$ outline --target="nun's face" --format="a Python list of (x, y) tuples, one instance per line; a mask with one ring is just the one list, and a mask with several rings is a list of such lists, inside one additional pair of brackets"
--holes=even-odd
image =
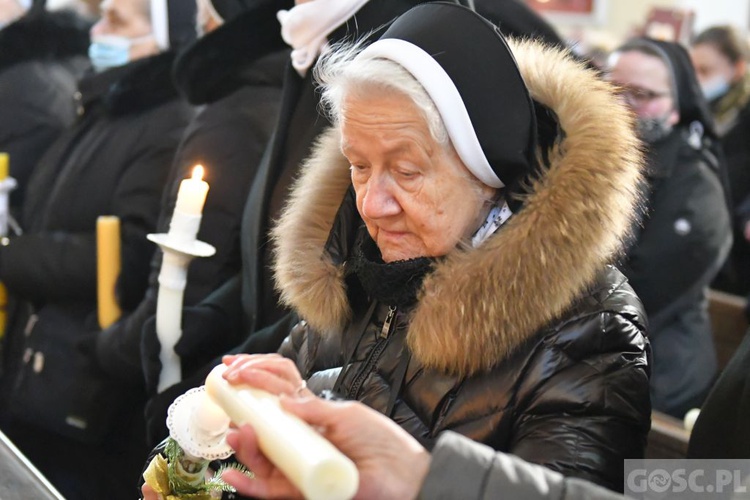
[(367, 227), (369, 234), (378, 246), (385, 262), (417, 258), (442, 256), (451, 251), (461, 239), (469, 237), (479, 227), (487, 205), (495, 190), (481, 184), (470, 174), (451, 146), (446, 147), (434, 141), (420, 112), (406, 96), (393, 92), (373, 91), (345, 97), (341, 121), (342, 151), (351, 164), (351, 176), (356, 195), (357, 208)]
[(675, 125), (679, 120), (672, 94), (669, 70), (660, 58), (637, 51), (627, 51), (615, 55), (609, 69), (609, 79), (623, 89), (623, 95), (627, 103), (640, 118), (663, 118), (668, 125)]

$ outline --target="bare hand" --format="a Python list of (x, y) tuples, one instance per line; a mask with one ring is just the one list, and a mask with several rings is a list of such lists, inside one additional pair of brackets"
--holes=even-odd
[(145, 484), (142, 486), (142, 490), (143, 500), (161, 500), (158, 494), (149, 486)]
[[(281, 398), (282, 406), (322, 432), (323, 436), (354, 461), (361, 476), (357, 498), (372, 499), (415, 498), (428, 471), (430, 459), (428, 452), (412, 437), (390, 419), (358, 402), (331, 402), (316, 398)], [(227, 441), (236, 451), (236, 457), (256, 474), (253, 480), (236, 471), (227, 471), (223, 477), (243, 495), (263, 498), (300, 497), (299, 493), (280, 471), (264, 457), (259, 449), (255, 433), (248, 425), (228, 435)]]
[(285, 395), (294, 397), (313, 396), (313, 393), (306, 388), (305, 382), (301, 376), (294, 362), (277, 354), (242, 354), (224, 356), (222, 360), (228, 367), (223, 376), (228, 381), (233, 384), (245, 384), (268, 392), (277, 395)]

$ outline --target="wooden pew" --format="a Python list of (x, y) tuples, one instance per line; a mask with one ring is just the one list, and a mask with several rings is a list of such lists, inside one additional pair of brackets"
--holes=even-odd
[(658, 411), (653, 411), (651, 418), (651, 428), (648, 438), (645, 458), (651, 459), (658, 458), (664, 458), (673, 459), (686, 457), (690, 434), (684, 427), (682, 421), (671, 416), (662, 413)]

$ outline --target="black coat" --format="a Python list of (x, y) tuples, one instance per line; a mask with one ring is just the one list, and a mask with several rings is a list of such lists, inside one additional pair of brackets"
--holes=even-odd
[[(40, 161), (30, 183), (23, 209), (24, 234), (0, 249), (0, 278), (18, 302), (7, 335), (7, 365), (2, 386), (6, 390), (12, 389), (21, 363), (25, 329), (53, 331), (57, 325), (46, 312), (55, 310), (64, 315), (68, 338), (78, 329), (82, 350), (100, 332), (96, 320), (96, 220), (99, 215), (117, 215), (121, 220), (122, 276), (130, 276), (129, 289), (120, 288), (121, 293), (134, 296), (145, 289), (153, 248), (146, 238), (156, 227), (160, 198), (172, 159), (183, 131), (194, 111), (179, 99), (169, 77), (174, 55), (165, 53), (84, 78), (79, 85), (80, 105), (84, 111), (78, 121), (57, 139)], [(105, 490), (117, 490), (107, 496), (113, 498), (133, 497), (124, 485), (133, 483), (139, 464), (137, 458), (145, 444), (132, 413), (124, 412), (112, 426), (106, 446), (84, 445), (14, 419), (5, 430), (33, 462), (70, 498), (102, 498)], [(138, 397), (133, 392), (122, 393), (121, 401)], [(81, 461), (91, 462), (91, 467), (80, 468)]]
[(750, 459), (750, 390), (750, 331), (748, 331), (739, 347), (715, 384), (705, 402), (691, 434), (687, 458), (706, 459)]
[[(245, 47), (228, 44), (228, 38), (253, 31), (254, 19), (244, 14), (203, 37), (178, 58), (175, 65), (177, 88), (193, 103), (203, 106), (187, 128), (177, 151), (162, 202), (157, 231), (167, 232), (174, 208), (180, 181), (188, 176), (195, 164), (203, 164), (206, 170), (205, 179), (210, 186), (197, 238), (214, 246), (217, 251), (213, 257), (195, 260), (190, 264), (184, 298), (185, 306), (195, 305), (240, 271), (240, 222), (249, 184), (254, 177), (277, 118), (283, 72), (288, 56), (287, 52), (276, 52), (261, 58)], [(113, 376), (141, 383), (143, 378), (140, 347), (141, 334), (145, 321), (155, 314), (158, 289), (157, 279), (163, 254), (158, 250), (153, 259), (148, 291), (134, 311), (98, 336), (97, 348), (100, 361)], [(239, 342), (238, 338), (220, 340), (213, 336), (212, 342), (223, 344), (227, 350)], [(184, 369), (187, 373), (196, 361), (183, 357)], [(205, 362), (199, 346), (194, 355)], [(222, 54), (218, 61), (214, 54)]]
[(53, 142), (76, 118), (76, 106), (73, 98), (78, 80), (89, 63), (86, 56), (89, 40), (88, 25), (70, 12), (49, 13), (43, 11), (39, 14), (27, 16), (0, 30), (0, 138), (0, 151), (10, 154), (11, 168), (10, 173), (18, 182), (18, 186), (11, 194), (12, 208), (20, 208), (29, 179), (41, 156)]
[(678, 126), (672, 134), (650, 148), (646, 190), (646, 213), (640, 230), (636, 233), (634, 246), (629, 249), (623, 270), (643, 302), (649, 317), (649, 334), (654, 354), (652, 377), (652, 402), (655, 408), (682, 417), (691, 407), (699, 405), (711, 384), (716, 370), (716, 362), (709, 320), (705, 310), (705, 290), (720, 268), (731, 246), (730, 220), (716, 161), (705, 149), (697, 150), (688, 143), (688, 130)]

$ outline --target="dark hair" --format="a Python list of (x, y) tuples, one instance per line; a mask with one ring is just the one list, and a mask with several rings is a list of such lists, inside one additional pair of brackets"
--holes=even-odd
[(744, 60), (748, 60), (750, 56), (750, 48), (747, 41), (741, 32), (737, 28), (727, 25), (710, 27), (698, 35), (693, 41), (692, 45), (705, 44), (711, 45), (721, 53), (733, 64)]

